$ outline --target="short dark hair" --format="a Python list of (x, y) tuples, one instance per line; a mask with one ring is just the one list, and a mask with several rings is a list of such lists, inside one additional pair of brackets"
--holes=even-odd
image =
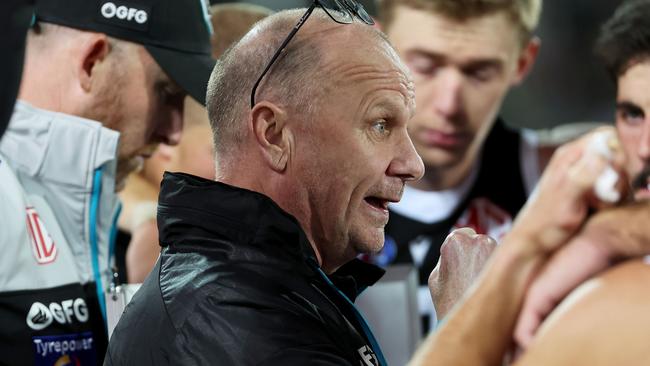
[(650, 0), (631, 0), (623, 3), (609, 20), (602, 26), (599, 37), (596, 43), (595, 51), (604, 63), (608, 72), (615, 80), (627, 71), (631, 66), (650, 58)]

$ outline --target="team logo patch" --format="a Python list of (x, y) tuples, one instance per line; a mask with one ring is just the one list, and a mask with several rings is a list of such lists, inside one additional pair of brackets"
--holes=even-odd
[(41, 336), (32, 338), (35, 355), (35, 360), (34, 365), (40, 366), (45, 365), (49, 366), (53, 365), (58, 366), (97, 365), (97, 356), (93, 337), (91, 332), (83, 332), (85, 333), (60, 335), (54, 336)]
[(115, 0), (111, 1), (104, 1), (100, 3), (97, 17), (99, 21), (116, 26), (138, 30), (145, 31), (148, 29), (151, 11), (151, 7), (131, 2), (126, 2)]
[(370, 347), (366, 346), (364, 346), (360, 348), (359, 347), (358, 352), (361, 358), (360, 362), (360, 366), (378, 366), (379, 364), (377, 359), (374, 353)]
[(510, 214), (485, 198), (478, 198), (473, 200), (454, 226), (454, 228), (469, 227), (475, 230), (479, 234), (487, 235), (497, 240), (501, 239), (512, 227), (512, 218)]
[(32, 305), (28, 313), (26, 322), (29, 327), (35, 330), (41, 330), (46, 328), (52, 323), (53, 319), (52, 315), (48, 308), (43, 304), (39, 302), (32, 303)]
[(40, 302), (34, 302), (31, 307), (27, 315), (26, 322), (29, 327), (37, 331), (45, 329), (55, 321), (60, 324), (71, 324), (76, 321), (82, 323), (88, 322), (89, 316), (88, 308), (84, 299), (80, 298), (64, 300), (60, 302), (52, 302), (47, 306)]
[(33, 254), (38, 264), (46, 264), (51, 263), (56, 259), (57, 253), (57, 247), (49, 234), (35, 209), (32, 207), (26, 207), (27, 217), (27, 226), (31, 241)]

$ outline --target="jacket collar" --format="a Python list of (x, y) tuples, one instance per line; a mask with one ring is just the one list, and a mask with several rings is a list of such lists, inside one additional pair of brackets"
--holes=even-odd
[[(161, 246), (183, 246), (194, 242), (192, 235), (187, 235), (188, 231), (196, 232), (198, 243), (208, 244), (212, 242), (215, 246), (224, 241), (233, 242), (249, 250), (253, 248), (257, 251), (265, 252), (271, 249), (275, 252), (291, 253), (296, 258), (315, 260), (315, 255), (304, 233), (296, 219), (284, 211), (268, 197), (260, 193), (182, 173), (173, 173), (165, 172), (163, 179), (159, 198), (158, 219)], [(227, 254), (234, 256), (240, 254), (235, 251)]]
[[(60, 229), (57, 245), (70, 247), (78, 268), (79, 280), (83, 283), (95, 280), (91, 263), (96, 257), (100, 273), (106, 276), (105, 281), (111, 278), (109, 269), (109, 242), (118, 200), (115, 191), (115, 178), (119, 133), (104, 127), (99, 122), (37, 108), (18, 100), (8, 128), (0, 144), (0, 152), (25, 189), (27, 202), (40, 211), (41, 217), (47, 217), (46, 212), (51, 212), (49, 224)], [(95, 254), (91, 248), (95, 243), (98, 248)]]
[[(229, 261), (264, 261), (266, 265), (282, 268), (289, 264), (292, 271), (299, 271), (312, 276), (318, 267), (315, 254), (304, 232), (295, 218), (283, 210), (268, 197), (260, 193), (201, 178), (187, 174), (166, 172), (162, 182), (159, 200), (158, 219), (161, 245), (181, 250), (185, 246), (199, 245), (203, 248), (211, 246), (221, 255), (225, 255)], [(355, 259), (342, 267), (328, 278), (353, 301), (359, 292), (376, 282), (385, 273), (382, 269)], [(259, 258), (254, 253), (263, 254)], [(233, 241), (237, 248), (232, 248)]]
[(354, 259), (341, 267), (334, 273), (329, 276), (334, 285), (340, 290), (353, 302), (355, 301), (356, 297), (362, 293), (366, 288), (376, 283), (384, 274), (385, 270), (376, 266), (362, 261), (358, 259)]
[[(17, 101), (7, 132), (0, 145), (0, 151), (10, 162), (13, 168), (34, 178), (41, 178), (54, 182), (90, 191), (92, 187), (94, 170), (103, 166), (110, 166), (109, 171), (105, 171), (106, 175), (114, 177), (119, 136), (119, 133), (104, 127), (98, 122), (70, 115), (38, 109), (22, 101)], [(104, 187), (112, 191), (113, 187)]]

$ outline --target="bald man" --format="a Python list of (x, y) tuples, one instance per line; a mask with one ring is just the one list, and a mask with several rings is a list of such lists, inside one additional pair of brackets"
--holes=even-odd
[(111, 339), (105, 365), (155, 364), (300, 365), (387, 365), (373, 334), (352, 302), (359, 292), (379, 279), (383, 270), (354, 258), (360, 253), (380, 251), (388, 218), (388, 203), (399, 201), (406, 182), (421, 178), (424, 167), (407, 133), (407, 122), (414, 112), (414, 88), (406, 67), (360, 5), (348, 0), (342, 9), (322, 8), (318, 1), (308, 9), (281, 12), (262, 21), (220, 59), (211, 77), (207, 99), (216, 152), (216, 182), (185, 174), (165, 174), (161, 188), (158, 215), (162, 253), (152, 272), (125, 311)]

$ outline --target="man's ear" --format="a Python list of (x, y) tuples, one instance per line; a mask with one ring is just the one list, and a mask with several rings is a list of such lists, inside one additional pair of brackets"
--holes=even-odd
[(517, 68), (516, 72), (516, 76), (513, 81), (512, 85), (517, 85), (523, 82), (523, 81), (528, 75), (532, 70), (539, 52), (541, 45), (541, 40), (537, 37), (532, 37), (530, 41), (526, 44), (522, 50), (518, 60)]
[(96, 82), (98, 74), (102, 68), (100, 67), (107, 65), (104, 62), (111, 51), (111, 45), (106, 35), (96, 33), (92, 33), (87, 37), (85, 37), (82, 43), (79, 47), (80, 53), (79, 63), (77, 69), (77, 76), (81, 87), (85, 92), (89, 92), (92, 89), (94, 80)]
[(254, 134), (256, 142), (268, 164), (277, 172), (284, 172), (288, 165), (291, 151), (293, 147), (293, 137), (292, 133), (288, 127), (288, 120), (286, 111), (274, 104), (266, 101), (262, 101), (255, 105), (251, 112), (252, 133)]

